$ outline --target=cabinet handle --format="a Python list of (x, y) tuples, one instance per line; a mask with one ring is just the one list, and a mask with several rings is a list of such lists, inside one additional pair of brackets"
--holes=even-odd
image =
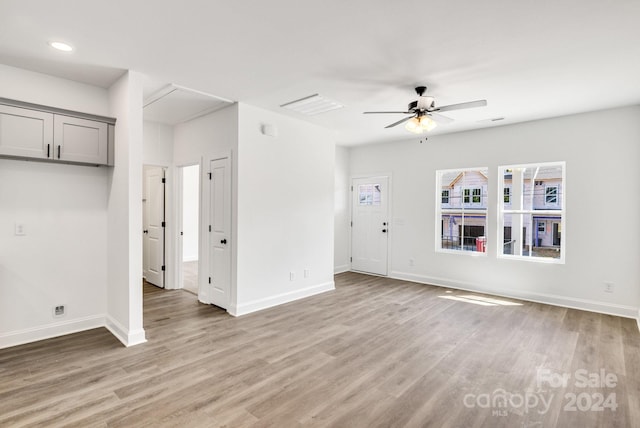
[(59, 145), (57, 146), (58, 152), (58, 159), (60, 159), (61, 146)]
[(51, 157), (50, 156), (50, 144), (47, 144), (47, 158)]

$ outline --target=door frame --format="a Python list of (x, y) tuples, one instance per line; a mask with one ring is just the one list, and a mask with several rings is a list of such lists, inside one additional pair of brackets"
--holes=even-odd
[[(349, 181), (349, 193), (350, 197), (349, 210), (349, 219), (350, 223), (349, 232), (350, 235), (349, 240), (349, 270), (352, 271), (353, 230), (352, 226), (353, 222), (353, 216), (354, 194), (353, 183), (355, 179), (365, 179), (379, 177), (387, 177), (387, 197), (388, 201), (387, 210), (388, 225), (387, 230), (387, 273), (386, 277), (388, 277), (392, 266), (392, 254), (391, 249), (393, 241), (393, 227), (397, 224), (393, 219), (393, 198), (392, 196), (393, 180), (391, 172), (383, 172), (381, 173), (363, 174), (351, 175)], [(374, 276), (384, 276), (371, 273), (365, 273)]]
[(182, 266), (183, 240), (180, 234), (182, 230), (183, 214), (182, 215), (184, 198), (183, 191), (183, 168), (198, 165), (199, 167), (198, 211), (199, 215), (198, 224), (198, 298), (201, 302), (201, 290), (202, 290), (200, 262), (202, 257), (202, 248), (201, 243), (203, 232), (202, 224), (203, 202), (203, 195), (202, 191), (203, 185), (203, 161), (201, 156), (198, 160), (181, 163), (175, 166), (175, 218), (175, 227), (173, 228), (175, 240), (175, 250), (173, 260), (175, 268), (175, 272), (174, 277), (175, 283), (174, 289), (183, 289), (183, 278), (184, 274)]

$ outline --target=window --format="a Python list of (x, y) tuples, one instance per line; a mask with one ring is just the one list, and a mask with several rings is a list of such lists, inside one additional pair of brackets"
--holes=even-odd
[(463, 204), (470, 206), (470, 205), (475, 206), (482, 206), (482, 188), (464, 188), (463, 191)]
[(545, 189), (545, 204), (550, 205), (557, 205), (558, 203), (558, 186), (546, 186)]
[(442, 189), (441, 198), (441, 203), (444, 204), (449, 204), (449, 199), (450, 191), (447, 189), (443, 190)]
[(436, 230), (436, 250), (446, 252), (464, 252), (470, 254), (484, 253), (486, 248), (486, 216), (487, 168), (474, 168), (470, 169), (450, 170), (441, 170), (436, 172), (437, 194), (441, 197), (436, 205), (437, 232)]
[[(525, 259), (523, 260), (563, 263), (565, 258), (564, 242), (561, 238), (561, 232), (564, 228), (565, 212), (563, 191), (565, 179), (565, 162), (560, 162), (503, 166), (499, 168), (499, 188), (504, 196), (504, 203), (499, 205), (498, 222), (498, 242), (502, 242), (502, 247), (498, 252), (499, 257)], [(510, 205), (506, 204), (508, 199)]]
[(473, 189), (472, 190), (472, 203), (477, 204), (481, 203), (481, 189), (479, 188), (475, 188)]
[(463, 203), (468, 204), (470, 203), (470, 189), (464, 189)]
[(358, 186), (358, 195), (359, 205), (370, 205), (379, 206), (381, 201), (381, 190), (379, 184), (364, 184)]

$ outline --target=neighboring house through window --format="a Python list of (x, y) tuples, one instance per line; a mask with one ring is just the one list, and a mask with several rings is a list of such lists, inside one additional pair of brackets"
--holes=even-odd
[(498, 252), (498, 257), (513, 258), (535, 261), (545, 261), (563, 263), (565, 258), (564, 243), (561, 236), (564, 229), (565, 217), (564, 195), (565, 169), (565, 162), (503, 166), (499, 167), (499, 190), (504, 196), (498, 215), (498, 243), (502, 242), (502, 247)]
[(446, 170), (436, 171), (437, 193), (441, 197), (436, 206), (437, 229), (436, 250), (472, 253), (484, 253), (486, 246), (486, 234), (487, 168), (472, 168), (468, 169)]

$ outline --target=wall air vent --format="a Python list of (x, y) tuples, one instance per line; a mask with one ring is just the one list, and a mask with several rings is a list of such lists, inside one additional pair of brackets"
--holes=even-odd
[(341, 104), (316, 94), (313, 95), (309, 96), (283, 104), (279, 106), (296, 112), (307, 115), (314, 115), (345, 107)]

